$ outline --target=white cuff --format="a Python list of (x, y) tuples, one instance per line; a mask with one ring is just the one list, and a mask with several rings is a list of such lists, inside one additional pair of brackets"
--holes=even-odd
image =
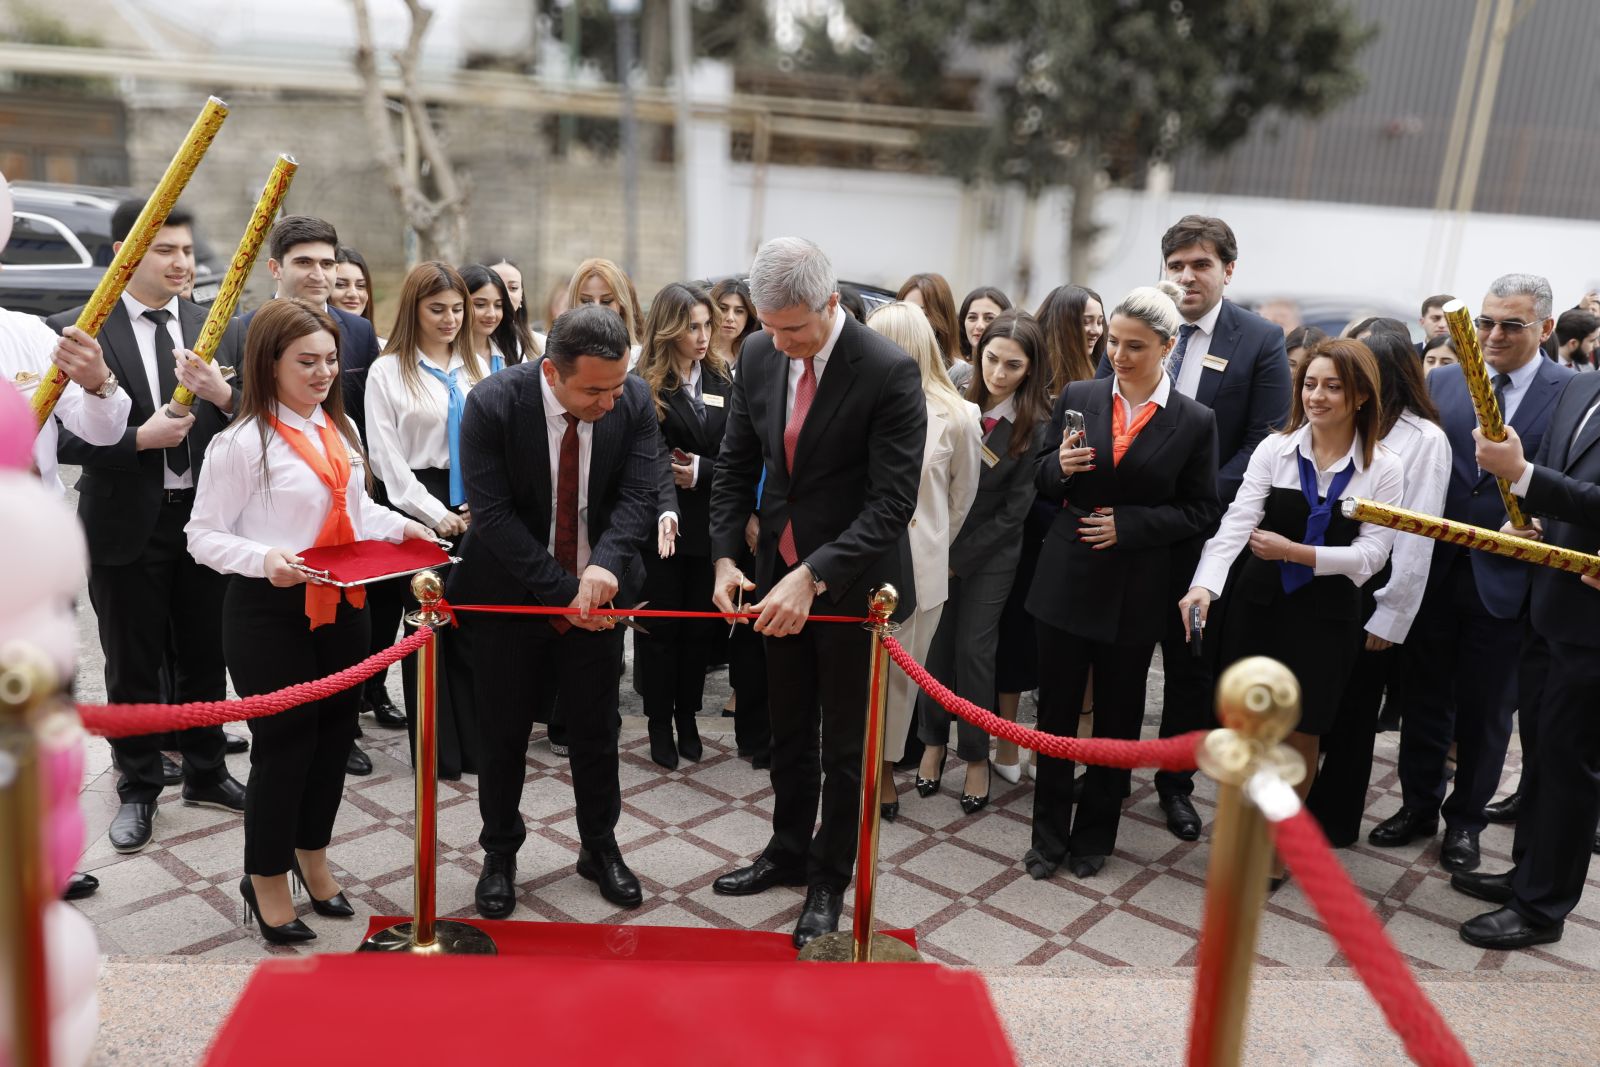
[(1525, 497), (1531, 483), (1535, 464), (1525, 461), (1523, 469), (1517, 478), (1509, 484), (1509, 489), (1512, 494), (1518, 497)]

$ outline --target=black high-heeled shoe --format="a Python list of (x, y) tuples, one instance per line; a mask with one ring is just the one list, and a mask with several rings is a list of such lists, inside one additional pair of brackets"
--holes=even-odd
[(923, 798), (931, 797), (939, 792), (948, 754), (948, 746), (941, 756), (938, 774), (933, 780), (922, 777), (919, 773), (915, 781), (915, 788), (918, 795)]
[(650, 756), (653, 762), (670, 771), (677, 768), (679, 760), (679, 753), (673, 737), (673, 721), (668, 718), (654, 717), (647, 720)]
[(992, 766), (988, 766), (986, 772), (989, 783), (984, 794), (978, 795), (963, 793), (960, 799), (960, 806), (964, 813), (971, 815), (981, 810), (988, 805), (992, 788), (993, 770)]
[(893, 822), (897, 819), (900, 808), (899, 800), (891, 802), (880, 802), (880, 813), (883, 821)]
[(677, 735), (677, 749), (680, 756), (690, 762), (697, 762), (703, 757), (703, 745), (698, 730), (696, 713), (691, 711), (677, 711), (674, 716)]
[(265, 940), (274, 944), (292, 944), (311, 940), (317, 937), (316, 933), (297, 918), (278, 926), (270, 926), (262, 919), (251, 877), (247, 874), (242, 877), (239, 890), (245, 905), (245, 925), (249, 924), (253, 915)]
[(355, 913), (353, 906), (349, 903), (342, 891), (327, 900), (319, 900), (312, 895), (301, 871), (296, 857), (291, 864), (291, 877), (310, 900), (315, 913), (322, 916), (341, 918), (352, 917)]

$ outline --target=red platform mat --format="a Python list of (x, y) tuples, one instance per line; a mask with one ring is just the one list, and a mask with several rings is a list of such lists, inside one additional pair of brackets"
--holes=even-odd
[(1017, 1063), (979, 976), (934, 965), (895, 965), (626, 962), (508, 956), (422, 958), (382, 953), (267, 960), (258, 966), (203, 1062), (216, 1067), (282, 1067), (287, 1062), (346, 1064), (432, 1064), (487, 1063), (679, 1065), (881, 1067), (915, 1057), (907, 1045), (907, 1006), (934, 1013), (940, 1022), (936, 1062), (976, 1067)]

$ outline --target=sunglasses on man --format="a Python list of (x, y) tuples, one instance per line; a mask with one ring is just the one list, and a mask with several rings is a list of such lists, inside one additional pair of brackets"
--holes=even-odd
[(1498, 326), (1508, 336), (1516, 335), (1525, 329), (1535, 327), (1539, 323), (1525, 322), (1510, 319), (1500, 320), (1479, 316), (1472, 321), (1480, 334), (1487, 336)]

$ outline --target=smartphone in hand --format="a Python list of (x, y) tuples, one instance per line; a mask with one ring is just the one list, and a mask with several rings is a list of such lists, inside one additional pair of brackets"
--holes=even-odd
[(1205, 624), (1202, 618), (1200, 604), (1191, 604), (1189, 611), (1189, 646), (1192, 658), (1199, 659), (1202, 655), (1203, 632)]
[(1073, 409), (1069, 409), (1064, 412), (1064, 428), (1070, 438), (1076, 437), (1075, 446), (1080, 447), (1085, 443), (1086, 429), (1083, 413)]

